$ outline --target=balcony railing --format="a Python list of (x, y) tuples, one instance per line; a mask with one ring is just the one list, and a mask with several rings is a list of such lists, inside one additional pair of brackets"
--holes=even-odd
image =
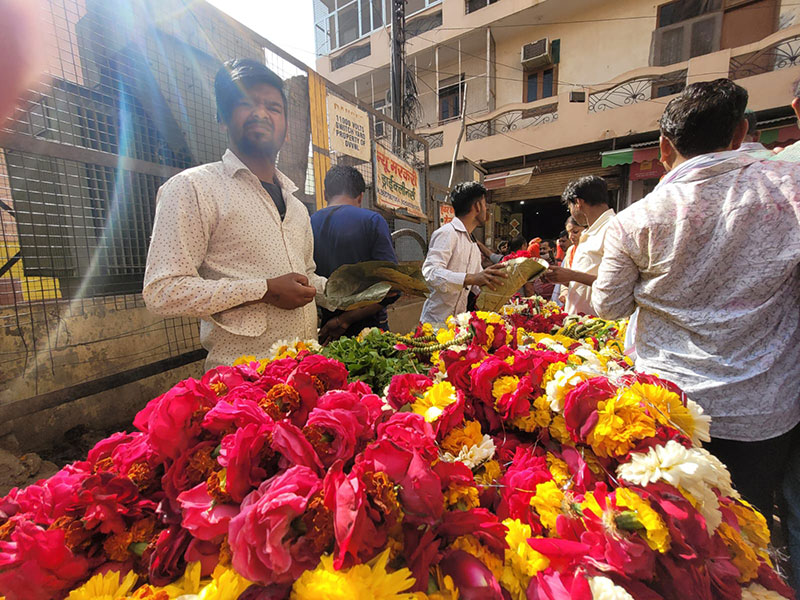
[(739, 79), (768, 72), (800, 65), (800, 34), (778, 41), (761, 50), (737, 56), (730, 58), (730, 79)]
[(552, 103), (547, 105), (529, 109), (513, 109), (499, 114), (490, 119), (468, 124), (466, 128), (466, 135), (467, 141), (477, 140), (495, 135), (505, 134), (512, 131), (524, 129), (555, 121), (558, 117), (558, 103)]
[(625, 81), (607, 89), (589, 94), (588, 107), (588, 112), (598, 112), (631, 105), (661, 97), (679, 93), (686, 86), (687, 69), (664, 74), (639, 77)]

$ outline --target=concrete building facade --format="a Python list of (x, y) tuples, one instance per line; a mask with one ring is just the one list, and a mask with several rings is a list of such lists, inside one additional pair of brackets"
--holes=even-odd
[[(481, 176), (495, 202), (494, 220), (484, 233), (487, 242), (518, 233), (552, 238), (562, 227), (566, 213), (557, 200), (569, 179), (591, 173), (606, 177), (616, 209), (642, 198), (664, 173), (657, 160), (657, 122), (666, 103), (688, 83), (729, 76), (748, 89), (766, 143), (784, 144), (800, 137), (789, 107), (792, 83), (800, 77), (800, 7), (791, 0), (603, 0), (408, 0), (406, 62), (419, 102), (413, 107), (418, 131), (429, 140), (433, 182), (438, 171), (449, 175), (450, 163), (464, 117), (467, 129), (458, 154), (463, 170)], [(318, 48), (317, 71), (374, 106), (389, 111), (390, 0), (314, 0)], [(437, 182), (447, 184), (444, 174)]]

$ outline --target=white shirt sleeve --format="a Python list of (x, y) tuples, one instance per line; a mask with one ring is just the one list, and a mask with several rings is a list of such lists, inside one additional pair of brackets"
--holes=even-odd
[(457, 291), (464, 286), (466, 273), (460, 273), (449, 270), (447, 268), (456, 245), (458, 232), (449, 227), (438, 229), (433, 233), (427, 255), (422, 268), (423, 276), (431, 288), (441, 291)]
[(147, 261), (142, 295), (149, 310), (163, 316), (208, 317), (250, 301), (259, 300), (267, 293), (267, 279), (241, 279), (223, 278), (216, 280), (203, 279), (198, 271), (204, 260), (211, 234), (214, 215), (213, 207), (203, 205), (190, 178), (179, 175), (166, 182), (158, 191), (153, 230)]
[(598, 271), (597, 278), (592, 286), (591, 299), (592, 305), (598, 316), (608, 319), (619, 319), (630, 315), (635, 310), (634, 293), (634, 287), (639, 278), (639, 269), (624, 247), (623, 240), (626, 234), (618, 219), (614, 218), (610, 223), (605, 233), (603, 257)]

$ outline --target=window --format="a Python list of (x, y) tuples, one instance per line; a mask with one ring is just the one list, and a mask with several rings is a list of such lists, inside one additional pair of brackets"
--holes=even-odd
[(532, 102), (544, 98), (552, 97), (557, 94), (557, 66), (552, 66), (545, 69), (525, 73), (523, 96), (523, 102)]
[(651, 57), (653, 65), (662, 66), (682, 62), (694, 57), (710, 53), (719, 50), (722, 28), (722, 0), (678, 0), (661, 6), (658, 12), (658, 27), (653, 34)]
[(478, 10), (485, 7), (498, 1), (499, 0), (466, 0), (466, 13), (468, 14)]
[(456, 77), (445, 80), (441, 83), (438, 94), (439, 102), (439, 121), (447, 121), (459, 117), (461, 109), (463, 88), (464, 84), (464, 75), (462, 74), (459, 79)]
[[(374, 124), (375, 122), (375, 138), (379, 139), (385, 137), (387, 134), (385, 122), (375, 117)], [(389, 104), (384, 100), (378, 100), (373, 105), (373, 107), (384, 115), (391, 116), (391, 104)]]

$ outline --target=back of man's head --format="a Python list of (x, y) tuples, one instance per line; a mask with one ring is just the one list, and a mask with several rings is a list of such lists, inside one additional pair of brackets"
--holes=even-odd
[(510, 241), (509, 246), (509, 252), (516, 252), (522, 249), (527, 246), (527, 241), (523, 235), (517, 235)]
[(364, 179), (361, 173), (355, 168), (351, 166), (345, 166), (335, 165), (330, 168), (327, 173), (324, 180), (324, 197), (329, 201), (338, 196), (344, 196), (351, 200), (357, 200), (359, 196), (365, 192), (366, 187)]
[(226, 61), (216, 74), (214, 84), (217, 107), (217, 121), (228, 124), (237, 102), (243, 98), (247, 89), (258, 84), (267, 84), (279, 90), (284, 104), (284, 114), (288, 108), (282, 80), (279, 76), (263, 64), (253, 59), (243, 58), (245, 59), (234, 59)]
[(606, 181), (600, 176), (590, 175), (571, 181), (567, 186), (562, 194), (561, 200), (564, 205), (568, 206), (575, 203), (578, 198), (582, 199), (588, 204), (594, 206), (608, 206), (608, 190)]
[(478, 182), (471, 181), (457, 184), (452, 190), (450, 194), (451, 202), (456, 216), (461, 217), (467, 215), (476, 203), (486, 196), (486, 188)]
[(723, 78), (708, 82), (699, 82), (688, 85), (679, 96), (669, 102), (660, 120), (661, 134), (669, 140), (681, 156), (688, 158), (725, 149), (730, 145), (737, 127), (742, 122), (748, 99), (748, 91), (728, 79)]

